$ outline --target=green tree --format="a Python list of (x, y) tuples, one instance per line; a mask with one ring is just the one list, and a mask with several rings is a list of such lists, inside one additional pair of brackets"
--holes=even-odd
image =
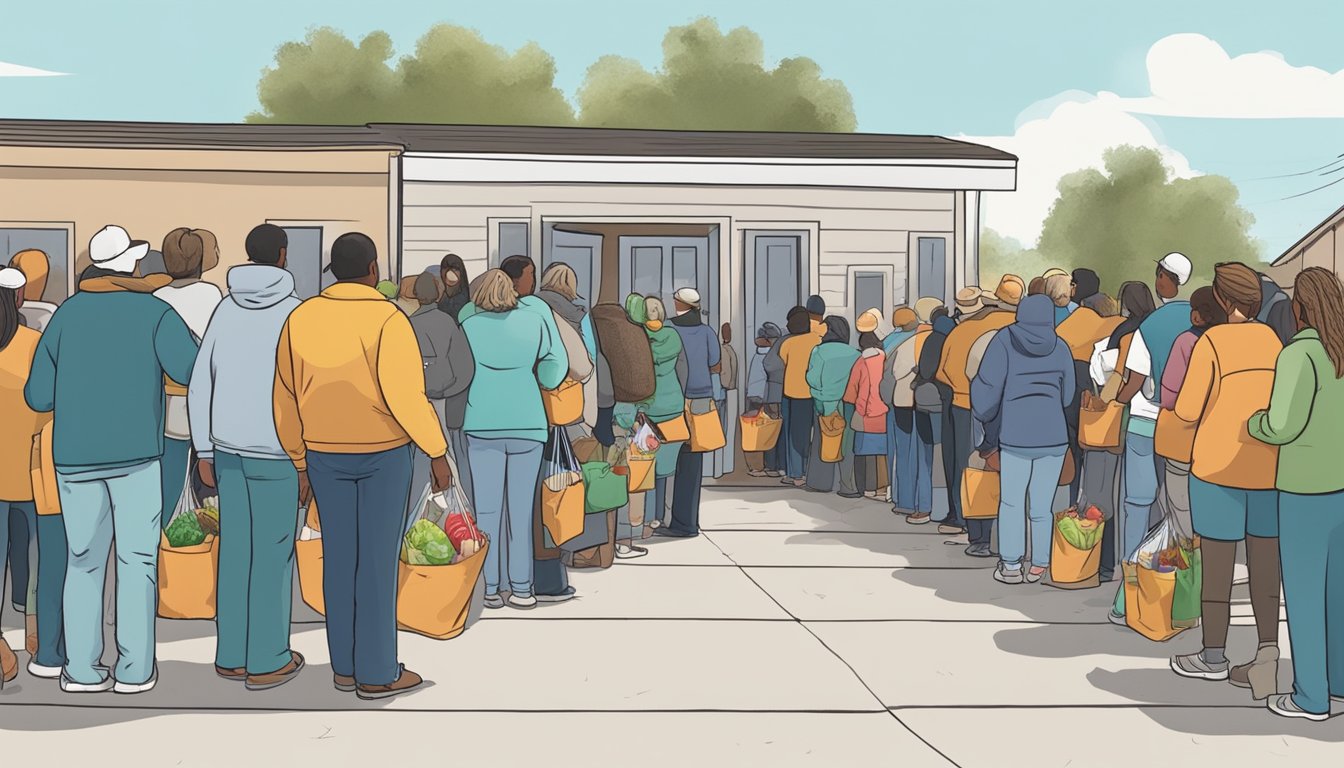
[(1188, 255), (1194, 266), (1193, 282), (1207, 282), (1217, 262), (1240, 261), (1257, 268), (1261, 262), (1259, 245), (1249, 232), (1255, 217), (1240, 205), (1237, 186), (1225, 176), (1206, 175), (1188, 179), (1174, 179), (1155, 149), (1118, 145), (1104, 153), (1104, 171), (1086, 168), (1063, 177), (1058, 184), (1059, 195), (1043, 224), (1036, 249), (1022, 249), (1019, 243), (988, 230), (982, 233), (981, 260), (983, 275), (1012, 271), (1030, 277), (1053, 265), (1063, 268), (1089, 267), (1099, 274), (1105, 291), (1115, 296), (1122, 282), (1130, 280), (1152, 283), (1155, 263), (1172, 250)]
[(393, 46), (390, 37), (382, 31), (370, 33), (357, 44), (335, 29), (321, 28), (310, 31), (303, 42), (288, 42), (278, 49), (274, 65), (265, 70), (257, 88), (262, 110), (247, 117), (252, 122), (320, 124), (356, 124), (370, 122), (397, 122), (566, 125), (574, 122), (573, 110), (562, 91), (554, 86), (555, 63), (552, 57), (532, 42), (511, 54), (501, 47), (489, 44), (476, 31), (442, 23), (431, 28), (419, 39), (414, 52), (391, 65)]
[(806, 57), (786, 58), (773, 69), (765, 67), (763, 42), (759, 35), (742, 26), (723, 34), (715, 20), (702, 18), (690, 24), (670, 29), (663, 40), (663, 67), (652, 73), (633, 60), (614, 56), (601, 57), (588, 71), (578, 95), (580, 122), (589, 126), (684, 129), (851, 132), (857, 124), (850, 92), (837, 80), (823, 78), (819, 64)]

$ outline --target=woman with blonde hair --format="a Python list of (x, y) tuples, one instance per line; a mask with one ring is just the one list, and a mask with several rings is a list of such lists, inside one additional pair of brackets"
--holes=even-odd
[(1279, 494), (1279, 549), (1294, 674), (1293, 692), (1269, 697), (1269, 709), (1277, 715), (1320, 721), (1330, 717), (1331, 698), (1344, 698), (1344, 479), (1338, 469), (1344, 431), (1344, 288), (1334, 273), (1319, 267), (1309, 267), (1296, 276), (1291, 307), (1299, 330), (1278, 356), (1268, 408), (1252, 415), (1247, 425), (1251, 437), (1280, 449), (1275, 484)]
[(1052, 274), (1045, 278), (1044, 289), (1045, 293), (1051, 300), (1054, 305), (1054, 322), (1056, 326), (1063, 322), (1071, 313), (1070, 305), (1072, 301), (1072, 280), (1068, 274)]
[[(519, 296), (512, 278), (500, 269), (488, 270), (472, 284), (471, 299), (477, 311), (461, 323), (473, 353), (475, 368), (469, 392), (464, 424), (479, 528), (492, 540), (485, 565), (486, 608), (503, 608), (502, 590), (508, 587), (510, 606), (529, 609), (538, 603), (533, 590), (533, 516), (544, 445), (549, 437), (549, 427), (539, 390), (559, 387), (570, 368), (564, 346), (549, 330), (542, 315), (534, 311), (519, 311)], [(507, 573), (502, 566), (502, 558), (507, 560)]]

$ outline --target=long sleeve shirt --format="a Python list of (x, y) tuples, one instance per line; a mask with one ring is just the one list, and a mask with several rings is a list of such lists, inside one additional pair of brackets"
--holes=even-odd
[(1297, 494), (1325, 494), (1344, 490), (1344, 473), (1339, 473), (1339, 454), (1344, 445), (1344, 380), (1335, 375), (1335, 368), (1315, 329), (1305, 329), (1297, 334), (1278, 356), (1268, 408), (1254, 413), (1247, 424), (1250, 436), (1269, 445), (1280, 446), (1275, 487), (1279, 490)]
[(1187, 371), (1191, 355), (1199, 336), (1190, 330), (1176, 338), (1162, 375), (1160, 407), (1165, 410), (1173, 410)]

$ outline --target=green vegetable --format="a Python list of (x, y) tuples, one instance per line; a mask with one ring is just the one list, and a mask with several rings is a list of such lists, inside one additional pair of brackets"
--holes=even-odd
[(456, 553), (445, 531), (429, 520), (421, 519), (414, 524), (405, 536), (402, 557), (403, 561), (412, 565), (449, 565)]
[(1084, 528), (1079, 525), (1079, 519), (1067, 516), (1060, 516), (1057, 520), (1056, 525), (1064, 539), (1072, 546), (1081, 550), (1091, 550), (1097, 543), (1103, 529), (1102, 523), (1090, 528)]
[(169, 545), (175, 548), (189, 547), (201, 544), (206, 539), (206, 533), (201, 527), (195, 514), (181, 514), (172, 520), (165, 532)]

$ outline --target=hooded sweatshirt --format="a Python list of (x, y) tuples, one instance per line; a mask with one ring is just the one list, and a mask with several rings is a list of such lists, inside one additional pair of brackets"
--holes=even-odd
[(685, 406), (685, 397), (682, 385), (677, 373), (677, 366), (683, 350), (682, 338), (671, 328), (654, 321), (646, 326), (652, 352), (656, 385), (654, 395), (642, 404), (650, 419), (656, 422), (668, 421), (683, 413)]
[(287, 270), (270, 265), (248, 264), (230, 268), (227, 277), (229, 297), (220, 303), (205, 330), (188, 389), (187, 401), (193, 445), (201, 458), (210, 459), (216, 449), (251, 459), (287, 459), (276, 431), (272, 404), (278, 340), (287, 317), (300, 303), (294, 293), (294, 279)]
[(842, 318), (832, 316), (826, 320), (827, 332), (821, 343), (812, 350), (806, 376), (817, 415), (824, 416), (839, 413), (854, 365), (860, 356), (859, 351), (847, 343), (850, 335), (848, 323)]
[(1017, 310), (1016, 321), (993, 338), (971, 387), (970, 399), (973, 416), (986, 427), (986, 445), (1023, 448), (1042, 448), (1068, 445), (1064, 410), (1075, 394), (1074, 362), (1067, 346), (1054, 332), (1054, 306), (1046, 296), (1032, 296), (1025, 298)]

